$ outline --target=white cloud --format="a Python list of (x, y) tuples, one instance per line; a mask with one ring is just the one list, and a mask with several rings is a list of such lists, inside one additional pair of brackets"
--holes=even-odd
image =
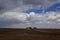
[[(57, 24), (58, 27), (60, 25), (60, 12), (46, 12), (46, 13), (36, 14), (37, 13), (31, 12), (30, 14), (19, 12), (18, 11), (15, 12), (15, 11), (14, 12), (9, 11), (4, 13), (5, 13), (0, 15), (0, 21), (2, 22), (0, 23), (0, 27), (2, 23), (2, 27), (3, 25), (6, 25), (6, 27), (8, 26), (9, 28), (10, 26), (12, 27), (11, 25), (14, 25), (15, 24), (15, 26), (17, 26), (19, 22), (19, 24), (22, 28), (24, 25), (25, 27), (29, 27), (29, 26), (40, 26), (42, 24), (42, 25), (45, 25), (46, 24), (45, 28), (47, 26), (48, 27), (49, 26), (49, 27)], [(4, 24), (4, 22), (7, 22)], [(57, 28), (56, 26), (55, 28)], [(43, 26), (41, 27), (42, 28)], [(52, 25), (52, 24), (54, 24)], [(8, 23), (8, 24), (7, 23)], [(7, 25), (6, 24), (7, 24)], [(40, 24), (40, 25), (39, 25)], [(50, 25), (49, 24), (50, 24)], [(14, 27), (14, 26), (13, 26)], [(17, 28), (17, 27), (16, 27)], [(60, 28), (60, 27), (59, 27)]]
[(3, 17), (9, 19), (14, 19), (12, 18), (22, 21), (26, 20), (26, 15), (22, 13), (16, 12), (5, 12), (5, 13), (1, 15)]
[[(12, 25), (14, 26), (15, 23), (15, 27), (16, 25), (17, 27), (19, 23), (19, 26), (25, 27), (23, 26), (27, 27), (32, 26), (40, 26), (38, 27), (42, 26), (40, 27), (46, 26), (44, 27), (48, 26), (47, 27), (49, 26), (50, 28), (52, 24), (53, 27), (55, 24), (56, 28), (58, 26), (60, 26), (60, 12), (47, 12), (43, 14), (41, 13), (42, 14), (37, 14), (33, 12), (29, 13), (31, 14), (23, 13), (22, 12), (22, 11), (27, 10), (33, 8), (37, 8), (38, 6), (38, 10), (41, 6), (43, 6), (42, 9), (52, 5), (57, 2), (60, 2), (60, 0), (56, 1), (58, 0), (34, 0), (36, 1), (31, 0), (27, 1), (29, 0), (0, 0), (0, 10), (3, 12), (0, 12), (1, 13), (0, 16), (0, 28), (1, 26), (6, 27), (4, 26), (8, 27), (11, 26), (12, 28), (11, 24)], [(32, 1), (35, 3), (31, 3)], [(26, 1), (28, 2), (25, 2)], [(41, 2), (41, 3), (40, 4), (40, 2)], [(27, 4), (26, 5), (26, 3), (27, 3)], [(3, 14), (2, 15), (2, 13), (3, 13)], [(30, 3), (29, 3), (29, 2), (30, 2)]]

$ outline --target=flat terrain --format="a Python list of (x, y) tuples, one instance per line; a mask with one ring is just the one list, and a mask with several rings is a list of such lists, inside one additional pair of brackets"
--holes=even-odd
[(4, 28), (6, 29), (2, 28), (0, 30), (0, 40), (60, 40), (60, 29), (14, 29), (12, 28), (8, 29)]

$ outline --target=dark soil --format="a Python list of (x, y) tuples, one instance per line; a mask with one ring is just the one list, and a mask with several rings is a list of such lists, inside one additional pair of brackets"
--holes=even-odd
[(9, 28), (11, 29), (1, 28), (0, 31), (0, 40), (60, 40), (60, 29), (15, 29)]

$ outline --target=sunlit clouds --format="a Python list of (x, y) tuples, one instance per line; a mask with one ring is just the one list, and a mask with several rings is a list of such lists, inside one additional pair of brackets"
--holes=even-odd
[[(60, 2), (60, 0), (0, 0), (0, 28), (25, 28), (25, 27), (39, 27), (39, 28), (60, 28), (60, 11), (58, 11), (58, 8), (60, 10), (60, 6), (58, 5), (57, 6), (53, 6), (56, 3), (60, 4), (60, 3), (57, 2)], [(49, 11), (49, 10), (53, 10), (53, 9), (49, 9), (45, 12), (46, 9), (49, 8), (50, 6), (53, 6), (52, 8), (54, 8), (54, 10), (55, 10), (56, 7), (57, 7), (57, 10), (58, 12), (54, 12), (54, 11)], [(29, 13), (28, 12), (23, 12), (27, 10), (27, 11), (30, 11)], [(30, 11), (30, 9), (33, 9)], [(58, 6), (58, 7), (57, 6)]]
[[(3, 26), (3, 25), (8, 26), (9, 24), (9, 26), (15, 24), (21, 24), (19, 25), (23, 24), (21, 25), (31, 26), (31, 23), (33, 25), (38, 24), (35, 26), (38, 26), (40, 24), (59, 24), (60, 26), (60, 12), (49, 12), (38, 14), (37, 14), (33, 12), (28, 13), (30, 14), (25, 13), (15, 12), (5, 12), (4, 14), (0, 15), (0, 19), (2, 19), (0, 21), (3, 23), (0, 23), (0, 26)], [(3, 21), (5, 21), (5, 25), (4, 22)], [(8, 24), (7, 25), (7, 23), (8, 23)], [(1, 24), (2, 24), (2, 25), (1, 25)]]

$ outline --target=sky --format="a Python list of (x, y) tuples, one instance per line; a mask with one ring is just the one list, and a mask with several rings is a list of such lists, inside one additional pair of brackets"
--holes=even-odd
[[(60, 0), (0, 0), (0, 28), (22, 28), (31, 27), (44, 28), (51, 28), (60, 29)], [(57, 10), (57, 11), (56, 12), (56, 10)]]

